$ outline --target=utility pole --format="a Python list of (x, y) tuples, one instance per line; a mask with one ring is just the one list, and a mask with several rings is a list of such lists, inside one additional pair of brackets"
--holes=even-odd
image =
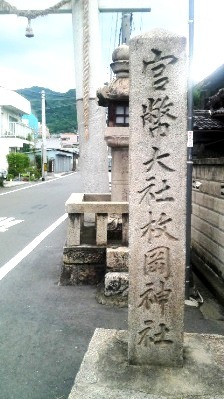
[(127, 13), (123, 12), (122, 15), (122, 25), (121, 30), (122, 36), (122, 40), (121, 44), (125, 44), (129, 45), (130, 38), (131, 32), (132, 17), (132, 13)]
[(47, 165), (46, 146), (46, 120), (45, 101), (45, 92), (43, 89), (41, 93), (42, 107), (42, 181), (46, 180), (45, 179), (47, 169)]

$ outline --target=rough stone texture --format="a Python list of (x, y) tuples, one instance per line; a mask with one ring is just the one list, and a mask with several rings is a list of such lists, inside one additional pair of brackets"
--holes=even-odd
[(86, 246), (66, 247), (65, 245), (63, 252), (63, 259), (64, 263), (69, 264), (105, 264), (106, 258), (106, 250), (105, 248)]
[(113, 62), (110, 66), (114, 74), (116, 75), (116, 79), (113, 79), (108, 85), (104, 85), (104, 87), (97, 90), (97, 94), (99, 105), (107, 108), (111, 101), (128, 101), (129, 97), (129, 81), (128, 77), (129, 73), (129, 45), (123, 44), (114, 50), (112, 56)]
[(111, 127), (107, 127), (105, 131), (105, 139), (107, 143), (108, 146), (112, 148), (115, 147), (120, 147), (120, 148), (129, 146), (129, 129), (128, 127), (110, 126)]
[(128, 142), (129, 130), (128, 126), (116, 126), (117, 121), (114, 121), (114, 112), (113, 108), (124, 103), (128, 106), (129, 96), (129, 46), (123, 44), (116, 49), (115, 49), (112, 55), (113, 62), (111, 67), (116, 77), (110, 84), (98, 90), (97, 95), (99, 100), (99, 104), (108, 107), (108, 126), (105, 132), (105, 139), (109, 147), (111, 147), (112, 162), (111, 181), (111, 189), (112, 201), (128, 201)]
[(67, 285), (90, 284), (98, 284), (102, 279), (105, 273), (106, 263), (106, 249), (97, 247), (85, 246), (79, 246), (75, 247), (64, 247), (63, 256), (63, 263), (60, 276), (59, 283), (61, 285)]
[(111, 197), (112, 201), (128, 201), (129, 184), (128, 179), (129, 174), (128, 173), (129, 154), (128, 147), (128, 138), (129, 128), (125, 127), (121, 128), (122, 127), (109, 127), (106, 131), (105, 138), (109, 147), (111, 147), (112, 160), (111, 183)]
[(112, 174), (111, 187), (112, 201), (128, 201), (129, 186), (128, 181), (128, 158), (129, 160), (128, 152), (128, 148), (112, 148)]
[(105, 276), (105, 287), (104, 292), (105, 296), (109, 296), (120, 295), (123, 297), (127, 297), (128, 295), (128, 286), (129, 284), (128, 273), (122, 272), (107, 272)]
[(81, 193), (77, 194), (73, 193), (66, 202), (65, 207), (67, 213), (95, 213), (93, 214), (100, 213), (117, 214), (128, 213), (128, 202), (112, 202), (108, 200), (97, 200), (97, 194), (94, 194), (94, 199), (88, 201), (84, 199), (85, 194)]
[(145, 366), (138, 366), (129, 365), (128, 360), (128, 333), (123, 331), (96, 329), (79, 371), (76, 377), (74, 385), (68, 399), (181, 399), (224, 399), (224, 337), (216, 335), (196, 334), (184, 334), (184, 362), (182, 368), (176, 368)]
[(118, 247), (116, 248), (107, 248), (106, 253), (106, 264), (107, 272), (128, 272), (128, 257), (129, 251), (128, 247)]
[(110, 296), (106, 296), (104, 290), (104, 282), (101, 282), (101, 283), (97, 285), (96, 296), (96, 298), (97, 302), (103, 305), (117, 307), (123, 308), (128, 306), (128, 298), (129, 297), (120, 295), (121, 294)]
[(129, 152), (128, 148), (129, 144), (129, 127), (107, 127), (105, 134), (105, 139), (109, 147), (111, 147), (112, 162), (111, 181), (111, 197), (112, 201), (128, 201), (129, 185), (129, 175), (128, 171), (129, 157)]
[(80, 148), (80, 159), (79, 164), (82, 177), (83, 191), (87, 193), (102, 193), (109, 192), (108, 163), (107, 147), (104, 138), (104, 133), (106, 121), (104, 108), (98, 106), (95, 98), (89, 100), (89, 104), (88, 135), (84, 130), (83, 100), (78, 100), (76, 103), (79, 126)]
[(97, 214), (96, 217), (96, 244), (99, 245), (106, 246), (107, 244), (107, 232), (108, 218), (108, 214)]
[(130, 175), (129, 212), (129, 248), (130, 254), (129, 275), (129, 360), (132, 365), (154, 365), (181, 366), (183, 362), (183, 324), (184, 302), (186, 204), (186, 164), (187, 136), (186, 69), (185, 38), (160, 30), (154, 30), (149, 33), (133, 38), (130, 42), (130, 106), (129, 171)]
[(79, 285), (83, 284), (94, 285), (98, 284), (102, 279), (105, 273), (105, 265), (95, 264), (88, 265), (78, 264), (70, 265), (64, 264), (61, 273), (59, 285)]
[(81, 219), (82, 219), (80, 214), (69, 214), (68, 217), (67, 237), (67, 244), (70, 246), (76, 245), (80, 245), (80, 241), (81, 225)]

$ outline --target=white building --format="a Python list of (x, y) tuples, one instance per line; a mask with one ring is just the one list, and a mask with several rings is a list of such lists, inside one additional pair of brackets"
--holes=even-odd
[(6, 156), (11, 152), (15, 152), (20, 151), (24, 144), (33, 144), (34, 140), (34, 131), (26, 123), (22, 122), (22, 114), (31, 114), (31, 106), (29, 101), (17, 93), (2, 87), (0, 87), (0, 168), (7, 169), (8, 167), (7, 160)]

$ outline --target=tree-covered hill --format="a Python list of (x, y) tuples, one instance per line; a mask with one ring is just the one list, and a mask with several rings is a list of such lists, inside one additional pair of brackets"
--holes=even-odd
[(42, 90), (45, 90), (46, 104), (46, 124), (49, 129), (51, 134), (66, 132), (73, 132), (77, 130), (77, 123), (76, 100), (76, 90), (72, 89), (65, 93), (55, 92), (51, 90), (46, 88), (39, 87), (33, 86), (35, 87), (20, 89), (16, 91), (31, 102), (32, 112), (37, 117), (39, 122), (41, 122), (41, 94)]

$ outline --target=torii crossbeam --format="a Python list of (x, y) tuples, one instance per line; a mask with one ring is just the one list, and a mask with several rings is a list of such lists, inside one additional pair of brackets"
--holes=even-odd
[[(121, 4), (121, 0), (98, 0), (98, 8), (100, 12), (126, 12), (124, 11), (133, 12), (150, 12), (152, 8), (148, 7), (147, 8), (148, 2), (149, 1), (143, 0), (138, 0), (138, 5), (136, 5), (137, 0), (128, 0), (130, 1), (123, 0), (123, 4)], [(64, 5), (58, 8), (54, 13), (72, 13), (72, 0), (71, 1)], [(2, 6), (0, 0), (0, 14), (12, 14), (14, 13), (9, 10), (4, 10)], [(37, 10), (30, 8), (28, 9), (31, 11), (37, 11)], [(26, 10), (20, 10), (23, 11), (28, 11)]]

